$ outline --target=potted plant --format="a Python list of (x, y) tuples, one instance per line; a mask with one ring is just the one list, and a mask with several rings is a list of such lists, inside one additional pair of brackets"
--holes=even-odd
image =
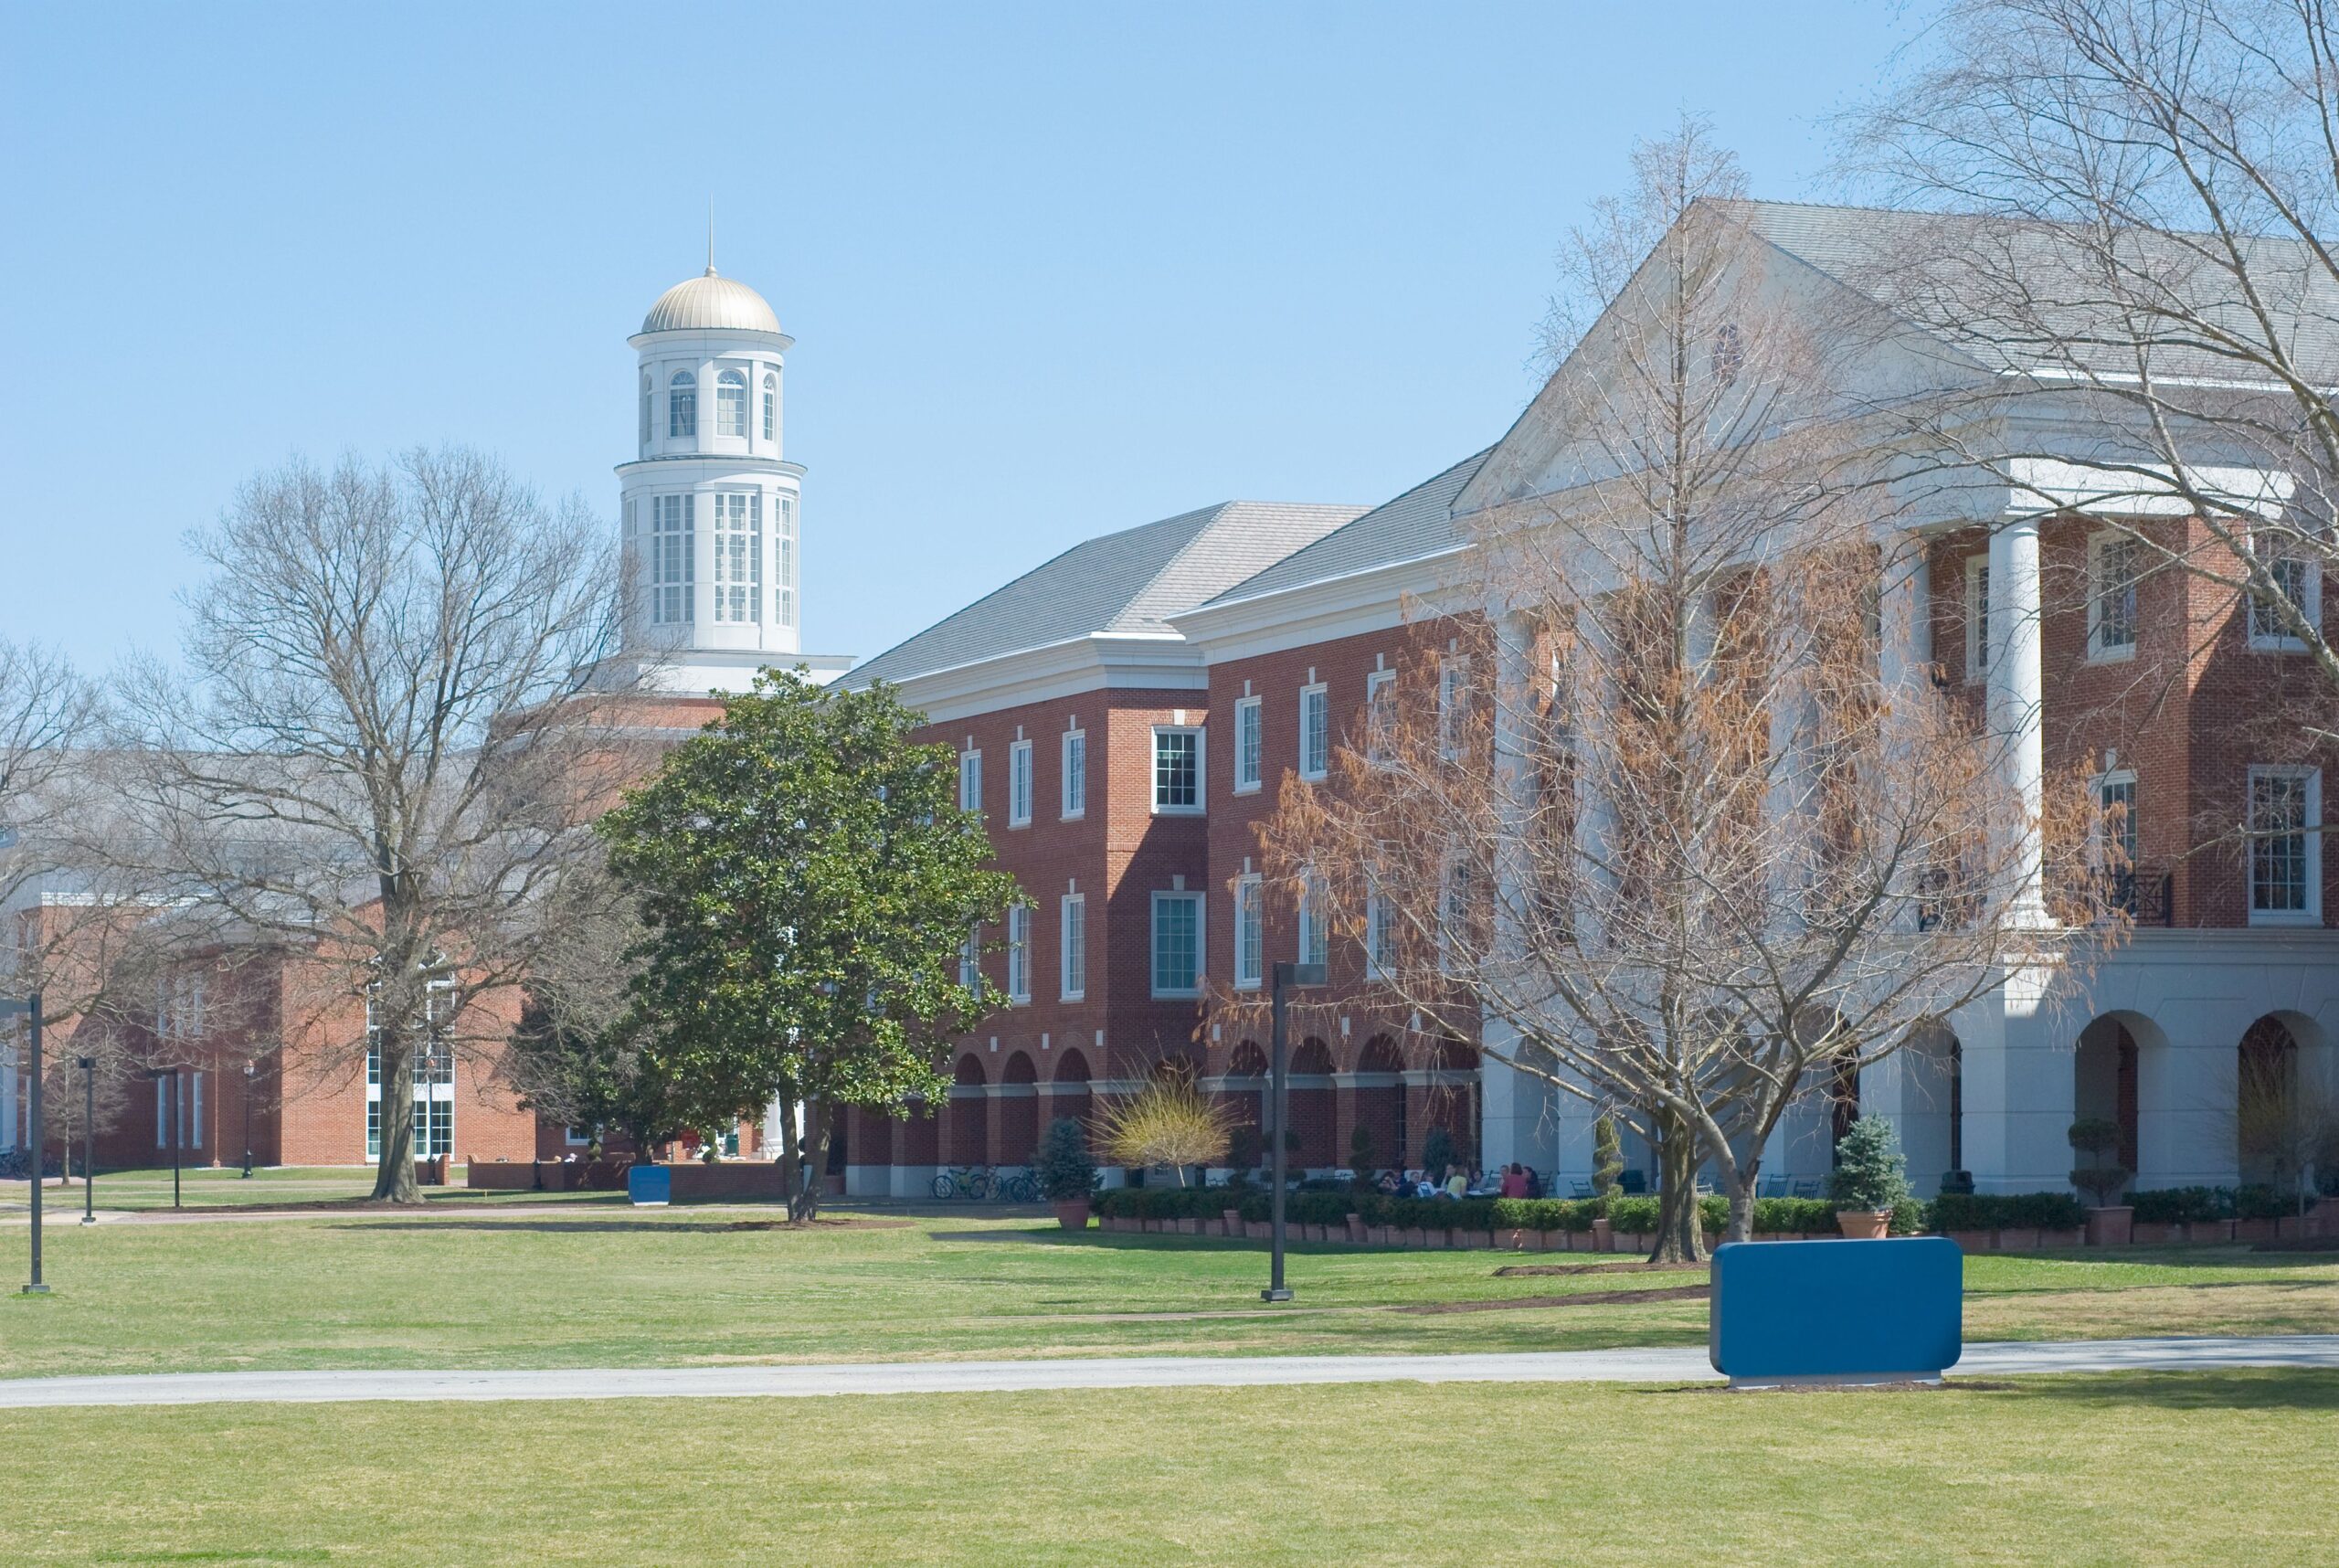
[(2115, 1122), (2102, 1118), (2080, 1118), (2070, 1125), (2067, 1137), (2075, 1152), (2093, 1157), (2090, 1162), (2071, 1171), (2069, 1177), (2074, 1186), (2096, 1201), (2086, 1215), (2086, 1239), (2090, 1245), (2127, 1245), (2133, 1236), (2133, 1206), (2116, 1203), (2133, 1173), (2110, 1158), (2122, 1143), (2122, 1128)]
[(1906, 1178), (1905, 1160), (1889, 1121), (1875, 1117), (1856, 1118), (1836, 1147), (1836, 1166), (1830, 1179), (1830, 1196), (1836, 1205), (1838, 1227), (1848, 1239), (1881, 1239), (1887, 1236), (1895, 1207), (1911, 1196)]
[(1033, 1166), (1043, 1194), (1051, 1202), (1061, 1227), (1067, 1230), (1084, 1230), (1089, 1222), (1091, 1195), (1098, 1174), (1078, 1120), (1060, 1117), (1050, 1123), (1034, 1154)]

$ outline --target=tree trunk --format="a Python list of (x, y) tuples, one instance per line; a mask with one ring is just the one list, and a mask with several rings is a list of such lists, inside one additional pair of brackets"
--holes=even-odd
[(830, 1120), (820, 1101), (808, 1100), (805, 1107), (804, 1160), (799, 1163), (800, 1191), (790, 1206), (791, 1220), (806, 1224), (816, 1218), (824, 1186), (826, 1158), (830, 1139)]
[(1656, 1149), (1659, 1160), (1660, 1204), (1658, 1234), (1649, 1261), (1655, 1263), (1701, 1262), (1707, 1257), (1695, 1188), (1698, 1163), (1698, 1141), (1678, 1119), (1659, 1114), (1652, 1117), (1652, 1127), (1658, 1131)]
[(1740, 1173), (1723, 1172), (1729, 1208), (1727, 1224), (1723, 1238), (1725, 1242), (1747, 1242), (1752, 1238), (1752, 1224), (1756, 1172), (1751, 1169)]
[(415, 1053), (409, 1044), (392, 1044), (408, 1039), (409, 1031), (384, 1027), (380, 1033), (379, 1158), (373, 1200), (411, 1204), (421, 1202), (415, 1171), (414, 1128)]
[(798, 1133), (796, 1103), (791, 1094), (783, 1092), (779, 1098), (780, 1113), (780, 1157), (782, 1196), (792, 1219), (796, 1213), (797, 1198), (802, 1184)]

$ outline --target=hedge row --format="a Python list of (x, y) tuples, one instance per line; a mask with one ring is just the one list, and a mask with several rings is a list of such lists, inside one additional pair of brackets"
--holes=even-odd
[(2037, 1192), (2014, 1194), (1942, 1194), (1930, 1204), (1929, 1229), (1942, 1233), (2003, 1229), (2074, 1230), (2085, 1224), (2085, 1211), (2079, 1198), (2067, 1193)]
[(2295, 1198), (2268, 1184), (2250, 1184), (2237, 1188), (2194, 1186), (2133, 1192), (2123, 1201), (2134, 1207), (2134, 1221), (2146, 1224), (2169, 1224), (2232, 1219), (2255, 1220), (2281, 1218), (2296, 1213)]
[[(1658, 1225), (1659, 1200), (1650, 1196), (1616, 1196), (1593, 1200), (1430, 1199), (1304, 1189), (1287, 1195), (1286, 1215), (1291, 1224), (1343, 1225), (1349, 1213), (1358, 1213), (1367, 1224), (1402, 1229), (1589, 1233), (1595, 1219), (1605, 1217), (1618, 1233), (1647, 1234)], [(1897, 1234), (2005, 1228), (2076, 1229), (2084, 1220), (2078, 1200), (2064, 1193), (1944, 1197), (1929, 1205), (1911, 1201), (1896, 1207), (1891, 1229)], [(1096, 1193), (1093, 1207), (1100, 1217), (1151, 1219), (1216, 1218), (1227, 1208), (1238, 1209), (1245, 1222), (1266, 1222), (1272, 1213), (1268, 1192), (1249, 1187), (1112, 1189)], [(1822, 1198), (1762, 1198), (1753, 1203), (1752, 1228), (1755, 1234), (1833, 1234), (1837, 1230), (1834, 1205)], [(1718, 1234), (1727, 1228), (1727, 1202), (1709, 1196), (1699, 1202), (1704, 1229)]]

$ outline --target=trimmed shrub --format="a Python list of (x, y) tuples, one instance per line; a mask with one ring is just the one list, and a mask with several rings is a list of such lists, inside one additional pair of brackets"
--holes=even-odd
[(1816, 1198), (1773, 1197), (1756, 1199), (1753, 1205), (1753, 1232), (1758, 1234), (1832, 1234), (1838, 1230), (1834, 1203)]
[(2237, 1189), (2234, 1194), (2233, 1214), (2236, 1218), (2245, 1220), (2278, 1219), (2296, 1214), (2299, 1205), (2295, 1196), (2267, 1183), (2250, 1183)]
[[(2069, 1193), (2041, 1192), (2016, 1194), (1942, 1194), (1930, 1206), (1929, 1224), (1935, 1232), (1984, 1231), (2003, 1228), (2075, 1229), (2084, 1224), (2084, 1211), (2078, 1199)], [(1896, 1225), (1900, 1213), (1895, 1206)]]
[(2132, 1192), (2128, 1197), (2134, 1209), (2134, 1222), (2142, 1224), (2173, 1224), (2218, 1220), (2233, 1216), (2235, 1196), (2232, 1191), (2206, 1185)]

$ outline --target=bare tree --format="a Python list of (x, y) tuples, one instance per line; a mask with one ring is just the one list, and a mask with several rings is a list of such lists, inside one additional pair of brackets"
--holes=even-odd
[(623, 626), (623, 581), (605, 529), (578, 501), (550, 507), (487, 457), (463, 450), (415, 450), (380, 468), (348, 459), (328, 472), (299, 461), (253, 480), (190, 546), (213, 573), (191, 596), (185, 677), (150, 662), (124, 679), (118, 767), (111, 782), (135, 815), (136, 831), (111, 848), (174, 903), (190, 945), (230, 933), (298, 952), (281, 1027), (323, 1040), (324, 1069), (349, 1077), (379, 1045), (381, 1110), (377, 1200), (412, 1202), (416, 1061), (439, 1073), (460, 1055), (500, 1057), (511, 1039), (520, 982), (551, 934), (545, 915), (552, 891), (590, 852), (589, 824), (634, 761), (623, 742), (623, 691), (602, 683)]
[(2072, 925), (2116, 938), (2117, 921), (2078, 862), (2087, 833), (2076, 779), (2032, 801), (2011, 781), (2006, 736), (1937, 686), (1918, 656), (1905, 579), (1913, 541), (1852, 391), (1867, 327), (1818, 330), (1742, 226), (1736, 165), (1691, 122), (1635, 155), (1633, 188), (1574, 238), (1571, 281), (1588, 309), (1574, 348), (1477, 482), (1494, 495), (1450, 599), (1451, 644), (1403, 665), (1323, 786), (1289, 779), (1265, 836), (1269, 871), (1366, 948), (1373, 981), (1425, 1040), (1476, 1037), (1485, 1056), (1598, 1107), (1636, 1113), (1659, 1150), (1666, 1217), (1657, 1258), (1702, 1256), (1693, 1182), (1709, 1166), (1730, 1198), (1730, 1235), (1746, 1237), (1764, 1142), (1799, 1095), (1881, 1060), (2022, 972), (2037, 976), (2070, 962)]
[[(1960, 393), (1931, 403), (1923, 425), (1946, 461), (2034, 498), (2041, 514), (2079, 503), (2133, 541), (2142, 567), (2175, 569), (2225, 591), (2203, 634), (2228, 632), (2238, 612), (2255, 643), (2293, 650), (2320, 675), (2320, 689), (2283, 715), (2291, 732), (2321, 746), (2332, 738), (2339, 662), (2319, 612), (2323, 582), (2339, 564), (2339, 259), (2330, 230), (2339, 213), (2339, 24), (2326, 0), (1955, 0), (1933, 31), (1922, 69), (1848, 122), (1847, 169), (1893, 199), (1931, 210), (1931, 217), (1880, 214), (1866, 282), (1947, 344), (1966, 372)], [(2041, 493), (2041, 471), (2061, 475), (2061, 493)]]

